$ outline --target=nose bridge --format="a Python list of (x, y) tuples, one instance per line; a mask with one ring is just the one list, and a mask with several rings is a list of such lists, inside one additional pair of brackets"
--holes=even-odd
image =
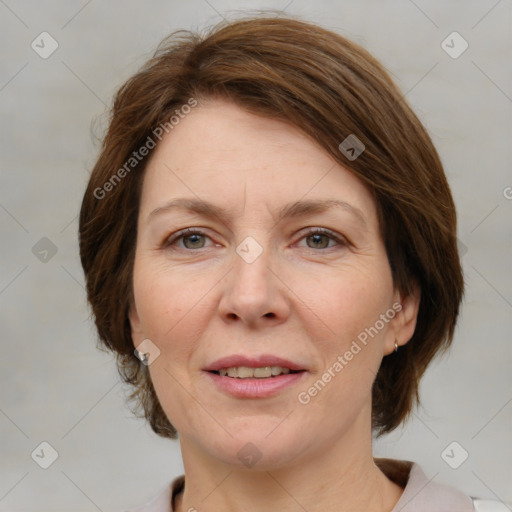
[(237, 317), (246, 323), (253, 323), (263, 318), (285, 317), (286, 313), (286, 301), (279, 286), (279, 282), (271, 269), (274, 260), (272, 251), (269, 247), (268, 237), (264, 230), (252, 236), (246, 236), (237, 246), (233, 258), (232, 270), (227, 277), (227, 284), (220, 305), (221, 314), (225, 317)]
[[(260, 234), (255, 236), (247, 236), (240, 242), (236, 248), (236, 253), (233, 263), (232, 289), (236, 292), (238, 301), (242, 300), (243, 302), (256, 304), (258, 302), (264, 302), (270, 291), (271, 283), (269, 277), (270, 272), (269, 268), (272, 258), (267, 240), (262, 240), (263, 236)], [(260, 242), (256, 239), (259, 238)]]

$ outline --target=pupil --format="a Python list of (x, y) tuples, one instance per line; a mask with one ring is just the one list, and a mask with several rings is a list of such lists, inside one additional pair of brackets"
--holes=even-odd
[[(189, 240), (194, 238), (196, 239), (191, 241), (192, 244), (195, 248), (195, 244), (199, 241), (197, 239), (201, 237), (202, 235), (195, 234), (193, 235), (189, 235), (189, 236), (185, 238), (185, 240)], [(186, 243), (185, 245), (187, 245)]]
[(317, 245), (320, 244), (321, 246), (321, 238), (325, 236), (326, 235), (320, 234), (314, 234), (313, 236), (312, 234), (313, 242), (313, 243)]

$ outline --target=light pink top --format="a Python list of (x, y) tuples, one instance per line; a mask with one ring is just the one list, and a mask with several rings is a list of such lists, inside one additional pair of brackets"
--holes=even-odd
[[(404, 488), (404, 492), (391, 512), (456, 512), (493, 511), (510, 510), (505, 506), (498, 502), (476, 500), (475, 504), (472, 499), (454, 488), (429, 480), (419, 465), (409, 461), (402, 461), (387, 459), (375, 459), (376, 463), (385, 474), (393, 481)], [(174, 506), (175, 497), (183, 491), (185, 476), (181, 475), (175, 479), (168, 485), (154, 498), (146, 504), (126, 512), (174, 512)]]

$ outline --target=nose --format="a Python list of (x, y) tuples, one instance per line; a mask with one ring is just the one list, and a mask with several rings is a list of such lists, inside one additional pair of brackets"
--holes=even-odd
[(272, 265), (275, 261), (268, 249), (263, 249), (262, 253), (253, 261), (249, 258), (244, 258), (242, 253), (234, 252), (232, 269), (226, 276), (222, 297), (219, 304), (219, 312), (226, 323), (241, 322), (251, 327), (276, 325), (285, 321), (289, 314), (289, 304), (286, 284), (278, 277), (279, 273)]

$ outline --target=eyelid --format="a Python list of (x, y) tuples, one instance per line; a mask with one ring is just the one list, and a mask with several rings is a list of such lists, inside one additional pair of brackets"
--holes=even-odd
[[(346, 246), (351, 243), (342, 235), (340, 235), (330, 229), (322, 227), (307, 227), (302, 230), (297, 243), (310, 236), (317, 234), (326, 236), (335, 241), (340, 246)], [(205, 228), (195, 227), (189, 227), (178, 231), (165, 238), (162, 245), (163, 248), (167, 248), (176, 242), (188, 236), (197, 235), (208, 238), (213, 242), (212, 237), (209, 236)], [(192, 252), (196, 252), (201, 249), (205, 249), (208, 247), (203, 247), (196, 250), (193, 249), (179, 248), (185, 251)], [(325, 251), (330, 248), (325, 248), (323, 249), (319, 249), (319, 251)], [(315, 248), (306, 248), (316, 252), (317, 252)]]
[(189, 227), (191, 228), (185, 228), (178, 231), (165, 238), (162, 245), (165, 248), (169, 246), (175, 242), (185, 237), (194, 235), (198, 235), (203, 236), (211, 239), (204, 228)]
[[(338, 245), (342, 246), (346, 246), (350, 244), (350, 243), (346, 237), (335, 232), (327, 228), (319, 227), (308, 227), (304, 233), (300, 236), (299, 241), (300, 241), (309, 236), (317, 234), (327, 236), (337, 242)], [(313, 250), (313, 248), (307, 248)], [(326, 249), (320, 249), (324, 251)]]

